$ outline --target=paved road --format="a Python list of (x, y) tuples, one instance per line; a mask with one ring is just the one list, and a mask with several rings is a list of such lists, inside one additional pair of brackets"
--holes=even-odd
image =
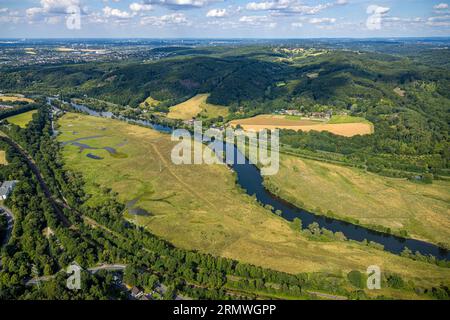
[[(126, 265), (122, 264), (102, 264), (102, 265), (90, 268), (87, 269), (87, 271), (93, 274), (97, 273), (97, 272), (102, 270), (111, 271), (123, 271), (126, 267)], [(25, 284), (28, 286), (36, 285), (42, 282), (50, 281), (52, 279), (56, 277), (56, 273), (55, 275), (38, 277), (28, 280)], [(64, 270), (60, 270), (59, 272), (64, 272)]]

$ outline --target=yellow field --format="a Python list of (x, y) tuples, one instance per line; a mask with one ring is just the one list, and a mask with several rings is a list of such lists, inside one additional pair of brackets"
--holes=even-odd
[(26, 112), (21, 114), (6, 118), (6, 119), (9, 123), (17, 125), (22, 128), (25, 128), (32, 119), (33, 114), (37, 113), (37, 110), (31, 110), (33, 111)]
[(62, 47), (58, 47), (60, 48), (56, 48), (55, 51), (60, 52), (71, 52), (75, 51), (74, 49), (70, 48)]
[(415, 183), (402, 179), (383, 177), (357, 169), (311, 160), (301, 159), (293, 156), (281, 155), (280, 170), (278, 174), (266, 178), (270, 185), (280, 189), (279, 195), (315, 212), (319, 209), (324, 215), (330, 210), (339, 217), (349, 217), (359, 220), (360, 224), (385, 226), (397, 231), (404, 229), (412, 237), (435, 243), (444, 243), (450, 246), (450, 182), (444, 181), (434, 181), (431, 185)]
[[(113, 147), (125, 157), (114, 157), (104, 150), (85, 150), (80, 153), (78, 147), (67, 145), (63, 152), (67, 168), (82, 173), (87, 185), (87, 192), (92, 194), (91, 203), (102, 203), (98, 193), (99, 187), (107, 187), (118, 193), (118, 200), (125, 204), (133, 199), (137, 200), (136, 206), (147, 211), (150, 216), (139, 216), (125, 215), (131, 220), (145, 226), (157, 235), (180, 247), (232, 258), (249, 263), (292, 273), (320, 271), (344, 273), (353, 269), (365, 272), (367, 266), (374, 264), (380, 265), (383, 271), (396, 272), (419, 283), (428, 284), (442, 281), (447, 282), (450, 278), (450, 270), (429, 264), (418, 262), (351, 242), (322, 242), (310, 241), (301, 234), (292, 230), (288, 222), (259, 206), (254, 199), (242, 193), (236, 186), (234, 176), (225, 165), (174, 165), (169, 158), (175, 142), (170, 141), (170, 136), (148, 129), (115, 120), (90, 117), (85, 115), (68, 113), (59, 120), (61, 133), (59, 141), (68, 141), (83, 137), (102, 136), (81, 141), (92, 147)], [(96, 160), (87, 157), (88, 152), (104, 159)]]
[(185, 120), (189, 120), (194, 118), (200, 115), (201, 118), (214, 118), (220, 116), (224, 116), (228, 115), (228, 108), (221, 106), (212, 105), (205, 102), (210, 94), (199, 94), (188, 100), (182, 103), (177, 105), (170, 108), (170, 111), (167, 117), (173, 119)]
[(253, 131), (259, 131), (265, 129), (272, 130), (277, 129), (287, 129), (299, 131), (327, 131), (337, 135), (349, 137), (357, 135), (373, 134), (373, 125), (369, 123), (327, 123), (318, 121), (289, 119), (284, 116), (264, 115), (260, 115), (252, 118), (234, 120), (229, 123), (233, 127), (240, 125), (244, 130)]
[(35, 101), (31, 99), (22, 97), (12, 96), (0, 96), (0, 102), (23, 102), (34, 103)]
[(161, 102), (155, 99), (150, 96), (151, 97), (148, 97), (145, 101), (140, 104), (141, 109), (142, 108), (146, 107), (146, 103), (149, 107), (154, 107), (160, 104)]
[(5, 151), (1, 150), (0, 151), (0, 165), (5, 165), (7, 164), (6, 155)]

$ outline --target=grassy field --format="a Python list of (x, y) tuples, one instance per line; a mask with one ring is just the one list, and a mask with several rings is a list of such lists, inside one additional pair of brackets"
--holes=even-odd
[(33, 114), (37, 113), (37, 110), (31, 110), (33, 111), (26, 112), (21, 114), (6, 118), (6, 119), (9, 123), (17, 125), (21, 127), (21, 128), (25, 128), (32, 119)]
[(334, 124), (351, 123), (366, 123), (370, 124), (370, 122), (369, 121), (362, 117), (358, 117), (347, 115), (333, 115), (329, 121), (326, 123), (330, 124)]
[(202, 110), (198, 116), (198, 119), (212, 119), (220, 117), (224, 117), (228, 116), (229, 112), (228, 108), (223, 106), (213, 105), (205, 102), (201, 104), (201, 108)]
[(272, 130), (277, 128), (284, 129), (307, 131), (327, 131), (339, 135), (350, 137), (351, 136), (358, 135), (373, 134), (373, 125), (365, 119), (346, 116), (341, 116), (335, 119), (336, 122), (327, 122), (296, 118), (291, 116), (275, 115), (260, 115), (252, 118), (234, 120), (230, 122), (231, 126), (235, 127), (239, 124), (244, 130), (257, 131), (264, 129)]
[(144, 108), (145, 106), (146, 108), (146, 104), (151, 107), (154, 107), (160, 104), (161, 102), (155, 99), (150, 96), (151, 97), (148, 97), (145, 101), (140, 104), (140, 107)]
[(6, 96), (0, 96), (0, 102), (24, 102), (33, 103), (34, 101), (34, 100), (27, 98), (15, 96), (8, 96), (4, 95)]
[(7, 164), (6, 155), (6, 154), (4, 150), (0, 150), (0, 165), (5, 165)]
[(216, 117), (222, 116), (224, 117), (228, 115), (228, 108), (221, 106), (214, 105), (206, 103), (209, 94), (199, 94), (188, 100), (184, 102), (170, 108), (170, 111), (167, 117), (173, 119), (185, 120), (189, 120), (197, 117), (205, 119), (218, 118)]
[[(81, 141), (92, 147), (112, 147), (127, 157), (120, 158), (113, 157), (105, 150), (85, 150), (81, 152), (77, 146), (66, 145), (63, 152), (67, 168), (82, 173), (87, 183), (87, 192), (92, 193), (91, 204), (103, 201), (98, 195), (99, 187), (107, 187), (118, 193), (118, 200), (125, 203), (136, 199), (134, 206), (147, 211), (149, 216), (133, 216), (127, 212), (126, 217), (148, 228), (154, 233), (180, 247), (232, 258), (249, 263), (292, 273), (322, 271), (342, 274), (354, 269), (364, 272), (369, 265), (378, 264), (386, 271), (395, 272), (424, 284), (436, 283), (450, 280), (450, 270), (421, 262), (417, 262), (352, 242), (319, 242), (307, 240), (303, 235), (291, 229), (288, 222), (257, 205), (254, 199), (242, 193), (236, 186), (234, 176), (225, 165), (173, 165), (170, 159), (171, 150), (175, 143), (170, 140), (170, 136), (148, 129), (127, 124), (116, 120), (97, 118), (79, 114), (67, 114), (59, 121), (61, 134), (58, 139), (64, 141), (95, 136), (101, 136)], [(87, 157), (88, 152), (104, 159), (96, 160)]]
[(365, 225), (381, 225), (397, 231), (407, 229), (409, 236), (435, 243), (444, 243), (450, 246), (450, 181), (434, 181), (431, 185), (415, 183), (402, 179), (383, 177), (356, 169), (311, 160), (301, 159), (293, 156), (281, 155), (279, 174), (266, 178), (270, 185), (280, 189), (279, 193), (282, 197), (294, 201), (300, 206), (317, 212), (319, 208), (325, 215), (329, 210), (339, 217), (350, 217)]

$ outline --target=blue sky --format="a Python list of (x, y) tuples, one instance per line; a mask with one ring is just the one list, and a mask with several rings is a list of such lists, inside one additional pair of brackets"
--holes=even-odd
[(214, 38), (303, 38), (326, 37), (371, 37), (450, 36), (450, 0), (261, 0), (0, 0), (0, 38), (101, 37), (140, 37), (153, 38), (176, 37)]

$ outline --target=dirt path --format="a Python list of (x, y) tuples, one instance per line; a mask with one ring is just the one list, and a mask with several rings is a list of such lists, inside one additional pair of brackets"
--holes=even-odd
[(329, 300), (348, 300), (348, 298), (344, 296), (335, 295), (318, 292), (312, 291), (308, 291), (306, 292), (317, 297)]
[(218, 208), (210, 201), (195, 191), (175, 173), (173, 171), (170, 167), (170, 165), (154, 144), (151, 144), (151, 145), (155, 152), (163, 163), (164, 163), (165, 167), (172, 176), (182, 185), (194, 195), (206, 203), (214, 209)]

